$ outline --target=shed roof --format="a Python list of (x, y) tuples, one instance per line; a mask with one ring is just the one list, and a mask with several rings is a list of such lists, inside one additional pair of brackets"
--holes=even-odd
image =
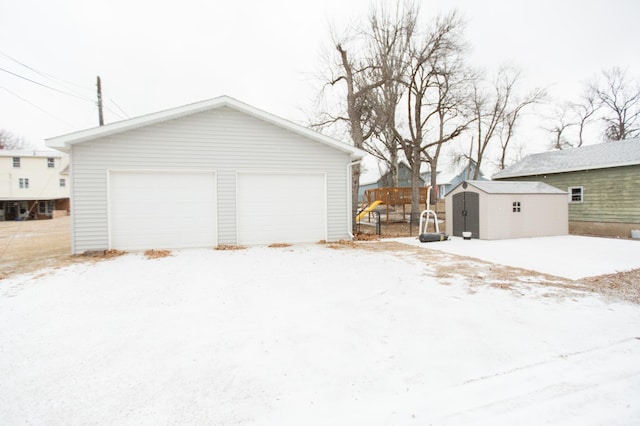
[(364, 157), (365, 152), (347, 144), (322, 134), (239, 101), (228, 96), (222, 96), (212, 99), (194, 103), (171, 109), (157, 112), (105, 125), (47, 139), (46, 144), (50, 147), (65, 152), (69, 152), (71, 146), (83, 142), (117, 134), (139, 128), (195, 114), (220, 108), (227, 107), (254, 117), (344, 152), (350, 154), (352, 158), (357, 159)]
[(515, 177), (575, 171), (636, 165), (640, 165), (640, 138), (623, 140), (604, 143), (566, 150), (554, 151), (530, 155), (518, 162), (494, 175), (492, 179), (500, 179)]
[(566, 194), (566, 192), (542, 182), (521, 182), (499, 181), (477, 181), (466, 181), (467, 183), (484, 192), (490, 194)]

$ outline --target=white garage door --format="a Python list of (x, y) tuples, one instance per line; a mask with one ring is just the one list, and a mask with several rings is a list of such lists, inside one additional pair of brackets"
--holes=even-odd
[(307, 174), (299, 173), (237, 173), (237, 196), (238, 244), (255, 244), (315, 242), (326, 239), (327, 227), (326, 177), (324, 173)]
[(109, 235), (111, 248), (125, 250), (198, 247), (209, 247), (217, 245), (216, 172), (139, 171), (109, 171)]

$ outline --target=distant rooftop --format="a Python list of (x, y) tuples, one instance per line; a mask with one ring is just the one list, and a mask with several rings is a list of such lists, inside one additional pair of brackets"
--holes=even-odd
[(465, 181), (469, 184), (489, 194), (566, 194), (566, 192), (542, 182), (522, 182), (500, 181), (483, 181), (478, 180), (474, 181)]
[(609, 142), (577, 148), (548, 152), (530, 155), (511, 166), (499, 172), (491, 178), (496, 179), (557, 173), (634, 165), (640, 165), (640, 138)]
[(28, 149), (8, 150), (0, 149), (0, 156), (5, 157), (61, 157), (65, 155), (60, 152), (55, 150), (33, 149)]

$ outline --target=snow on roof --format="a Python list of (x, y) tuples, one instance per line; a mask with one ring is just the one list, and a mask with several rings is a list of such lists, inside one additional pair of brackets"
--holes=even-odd
[(469, 184), (489, 194), (566, 194), (566, 192), (542, 182), (518, 182), (496, 181), (481, 181), (465, 181)]
[(7, 157), (46, 157), (48, 158), (53, 157), (58, 158), (64, 156), (58, 151), (52, 150), (48, 150), (24, 149), (20, 149), (18, 150), (0, 150), (0, 156)]
[(363, 151), (345, 143), (259, 109), (246, 104), (228, 96), (221, 96), (215, 98), (141, 116), (52, 138), (46, 140), (47, 146), (61, 151), (68, 152), (72, 145), (90, 140), (108, 136), (150, 125), (223, 107), (227, 107), (296, 133), (308, 138), (350, 154), (352, 158), (357, 159), (363, 158), (366, 153)]
[(442, 185), (450, 183), (454, 178), (458, 176), (459, 173), (458, 173), (454, 171), (445, 171), (441, 173), (438, 173), (436, 177), (436, 181), (437, 185)]
[(604, 168), (617, 167), (640, 164), (640, 138), (610, 142), (566, 150), (554, 151), (530, 155), (526, 157), (519, 162), (494, 175), (492, 179), (500, 179), (512, 177), (526, 176), (555, 173)]

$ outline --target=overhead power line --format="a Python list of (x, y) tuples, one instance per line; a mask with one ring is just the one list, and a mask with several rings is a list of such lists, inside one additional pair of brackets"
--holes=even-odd
[(0, 52), (0, 56), (1, 55), (14, 62), (41, 76), (46, 78), (51, 81), (55, 83), (60, 84), (77, 95), (84, 96), (77, 91), (69, 86), (74, 86), (79, 89), (83, 90), (88, 93), (91, 90), (86, 87), (83, 87), (77, 84), (64, 80), (52, 75), (38, 70), (11, 56), (3, 52)]
[(25, 98), (8, 89), (5, 87), (0, 87), (2, 89), (3, 89), (12, 95), (16, 97), (44, 113), (50, 117), (67, 125), (71, 127), (72, 128), (77, 128), (74, 125), (58, 117), (41, 107), (37, 105)]
[[(9, 55), (0, 51), (0, 55), (16, 63), (34, 73), (45, 78), (58, 85), (64, 86), (63, 87), (68, 90), (62, 90), (24, 76), (15, 72), (2, 68), (0, 70), (17, 77), (32, 83), (78, 99), (93, 103), (95, 101), (89, 97), (82, 94), (70, 86), (74, 86), (82, 90), (88, 90), (87, 88), (79, 85), (59, 78), (44, 72), (40, 71)], [(117, 102), (110, 97), (109, 100), (122, 114), (104, 104), (102, 106), (120, 119), (130, 118), (129, 116)], [(23, 98), (13, 92), (10, 92), (24, 101), (40, 109), (38, 106)], [(50, 114), (49, 113), (43, 110), (44, 113)], [(9, 91), (6, 87), (5, 90)]]
[[(125, 116), (126, 118), (130, 118), (130, 116), (121, 108), (119, 104), (118, 104), (111, 98), (110, 97), (110, 102), (114, 104)], [(117, 113), (116, 115), (118, 115)]]
[(14, 76), (22, 79), (37, 85), (44, 87), (62, 94), (93, 103), (93, 100), (70, 93), (63, 91), (47, 85), (28, 78), (0, 67), (0, 71), (3, 71)]

